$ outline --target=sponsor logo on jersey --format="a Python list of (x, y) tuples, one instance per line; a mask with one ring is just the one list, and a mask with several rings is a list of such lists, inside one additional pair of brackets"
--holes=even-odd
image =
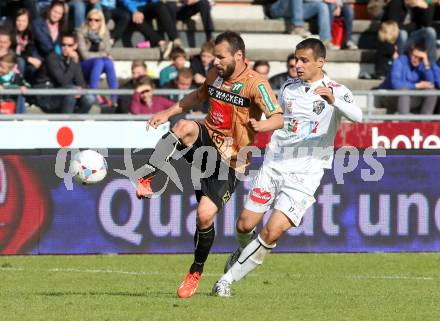
[(223, 205), (227, 203), (231, 197), (231, 195), (229, 191), (225, 191), (227, 192), (222, 196), (222, 203)]
[(343, 98), (345, 102), (346, 101), (348, 103), (352, 103), (354, 102), (354, 98), (350, 93), (346, 93)]
[(236, 94), (239, 94), (244, 87), (244, 84), (240, 82), (237, 82), (232, 84), (232, 88), (231, 91)]
[(231, 104), (241, 107), (249, 107), (250, 105), (250, 101), (249, 99), (230, 92), (224, 91), (215, 87), (208, 85), (208, 92), (209, 96), (215, 99)]
[(325, 102), (323, 100), (313, 101), (313, 112), (317, 114), (317, 115), (321, 114), (321, 113), (325, 107)]
[(271, 199), (272, 196), (270, 192), (269, 191), (265, 191), (260, 188), (256, 187), (257, 188), (253, 188), (250, 195), (250, 199), (255, 202), (260, 204), (264, 204), (268, 203)]
[(269, 111), (270, 112), (274, 112), (275, 110), (275, 106), (264, 84), (259, 84), (257, 87), (261, 95), (262, 95), (263, 101), (266, 107)]

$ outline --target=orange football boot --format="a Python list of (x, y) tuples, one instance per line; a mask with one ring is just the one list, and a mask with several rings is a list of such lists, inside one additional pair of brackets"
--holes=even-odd
[(184, 280), (178, 289), (177, 293), (180, 298), (188, 298), (195, 294), (197, 290), (201, 276), (202, 275), (198, 272), (191, 273), (189, 271), (186, 275)]
[(151, 183), (154, 176), (149, 176), (151, 177), (142, 177), (138, 179), (138, 183), (136, 193), (136, 195), (138, 199), (147, 198), (151, 198), (154, 194), (154, 193), (151, 188)]

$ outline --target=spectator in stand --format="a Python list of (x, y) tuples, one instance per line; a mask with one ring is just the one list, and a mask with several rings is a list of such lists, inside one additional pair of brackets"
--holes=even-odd
[(335, 17), (342, 17), (343, 21), (344, 28), (346, 35), (345, 43), (342, 44), (342, 48), (353, 50), (359, 49), (352, 39), (352, 35), (354, 14), (351, 0), (325, 0), (329, 7), (330, 19), (330, 25), (332, 26)]
[[(83, 76), (79, 62), (79, 56), (77, 52), (78, 46), (74, 35), (70, 34), (66, 34), (61, 37), (61, 45), (62, 51), (60, 55), (54, 51), (49, 55), (42, 66), (38, 71), (35, 81), (34, 88), (72, 88), (81, 89), (87, 86)], [(36, 96), (36, 104), (44, 111), (50, 113), (88, 113), (90, 109), (95, 102), (94, 96), (90, 95), (77, 96), (77, 95), (58, 96)]]
[[(19, 88), (22, 93), (24, 93), (26, 89), (25, 83), (16, 66), (17, 61), (15, 53), (10, 52), (0, 57), (0, 89), (15, 89)], [(12, 102), (15, 100), (16, 104), (16, 113), (25, 113), (25, 100), (23, 96), (19, 95), (16, 97), (1, 97), (2, 102), (8, 100)]]
[[(110, 89), (118, 89), (118, 81), (116, 75), (114, 63), (110, 55), (111, 44), (110, 43), (110, 35), (105, 23), (105, 20), (102, 11), (93, 8), (87, 15), (87, 22), (82, 25), (77, 31), (79, 53), (81, 58), (81, 66), (83, 73), (89, 84), (90, 88), (95, 89), (99, 88), (99, 81), (102, 74), (106, 75), (107, 82)], [(117, 104), (117, 96), (112, 94), (110, 102), (101, 96), (97, 96), (97, 102), (101, 105), (105, 104), (111, 107)]]
[(385, 21), (380, 24), (378, 34), (378, 41), (376, 47), (375, 74), (375, 78), (385, 78), (388, 74), (390, 70), (394, 60), (398, 58), (399, 56), (397, 45), (397, 40), (399, 36), (399, 28), (396, 22), (389, 20), (390, 21)]
[(304, 29), (304, 20), (312, 19), (312, 18), (317, 17), (319, 33), (320, 38), (328, 50), (335, 50), (339, 48), (332, 44), (330, 18), (330, 14), (328, 6), (321, 0), (278, 0), (270, 6), (269, 15), (270, 18), (283, 18), (290, 19), (291, 23), (289, 30), (291, 29), (290, 33), (306, 38), (312, 34)]
[(100, 3), (101, 8), (107, 23), (110, 19), (114, 21), (114, 27), (111, 32), (111, 40), (112, 44), (116, 43), (120, 39), (121, 39), (124, 33), (127, 29), (130, 23), (131, 18), (129, 12), (123, 7), (118, 5), (116, 0), (101, 0)]
[(209, 0), (178, 0), (174, 1), (167, 1), (166, 4), (170, 12), (171, 17), (174, 24), (176, 24), (177, 20), (185, 22), (198, 13), (200, 13), (201, 18), (205, 33), (206, 41), (210, 41), (212, 38), (212, 33), (214, 30), (214, 26), (211, 14), (211, 6)]
[[(178, 37), (177, 28), (170, 15), (170, 13), (165, 4), (159, 0), (121, 0), (126, 9), (132, 14), (132, 21), (135, 26), (144, 36), (144, 37), (150, 41), (151, 46), (158, 46), (160, 51), (160, 59), (158, 60), (168, 59), (173, 46), (181, 46), (181, 42)], [(167, 35), (170, 41), (166, 41), (152, 26), (152, 19), (156, 19), (160, 31), (164, 31)]]
[[(382, 89), (407, 90), (419, 89), (420, 90), (433, 89), (435, 80), (433, 71), (423, 44), (413, 45), (408, 54), (402, 55), (394, 61), (389, 75), (380, 87)], [(423, 114), (433, 114), (436, 104), (437, 96), (401, 96), (397, 97), (397, 102), (395, 97), (391, 97), (379, 96), (377, 103), (378, 107), (386, 108), (389, 113), (393, 113), (397, 110), (398, 114), (407, 114), (413, 111)]]
[(253, 70), (257, 72), (262, 75), (265, 79), (269, 79), (270, 67), (270, 65), (268, 61), (266, 60), (256, 60), (253, 66)]
[(54, 0), (49, 7), (44, 18), (40, 17), (34, 20), (32, 24), (36, 47), (39, 55), (44, 60), (47, 56), (53, 52), (60, 55), (61, 53), (61, 49), (60, 38), (62, 33), (66, 31), (65, 14), (66, 7), (64, 2), (58, 0)]
[[(193, 73), (191, 69), (185, 67), (180, 69), (179, 68), (177, 76), (174, 80), (169, 82), (164, 88), (167, 89), (171, 89), (188, 90), (194, 87), (193, 84)], [(180, 94), (172, 94), (168, 96), (169, 99), (176, 102), (180, 99), (183, 94), (179, 95)]]
[(287, 69), (287, 71), (273, 76), (269, 79), (269, 84), (271, 85), (272, 89), (280, 89), (281, 87), (288, 78), (296, 78), (297, 76), (295, 60), (295, 57), (294, 52), (287, 57), (286, 65)]
[[(130, 80), (125, 83), (121, 86), (121, 89), (135, 89), (138, 80), (142, 77), (147, 75), (147, 66), (143, 60), (133, 60), (131, 67), (131, 72), (132, 76)], [(118, 100), (118, 104), (116, 112), (119, 113), (130, 113), (131, 95), (121, 95)]]
[(5, 55), (10, 52), (11, 52), (12, 41), (12, 37), (11, 34), (7, 28), (1, 28), (0, 31), (0, 57), (4, 56)]
[(40, 67), (42, 62), (40, 57), (38, 55), (37, 50), (34, 43), (33, 34), (31, 28), (29, 11), (26, 9), (20, 9), (17, 13), (15, 20), (14, 39), (15, 37), (15, 52), (17, 56), (17, 64), (21, 74), (26, 79), (31, 79), (33, 76), (36, 70)]
[(401, 55), (406, 52), (415, 44), (423, 42), (431, 64), (434, 64), (437, 56), (436, 51), (436, 47), (437, 35), (435, 29), (429, 25), (426, 24), (414, 23), (413, 19), (415, 15), (411, 15), (412, 19), (411, 23), (407, 24), (404, 24), (406, 18), (409, 12), (412, 12), (411, 7), (423, 6), (424, 0), (411, 0), (407, 1), (403, 0), (390, 0), (387, 4), (384, 10), (384, 14), (381, 21), (391, 20), (396, 22), (400, 29), (397, 45), (399, 49), (399, 54)]
[(181, 47), (177, 47), (172, 50), (170, 54), (171, 64), (164, 68), (160, 71), (159, 86), (162, 87), (177, 77), (178, 70), (186, 66), (187, 59), (186, 52)]
[(215, 60), (214, 51), (214, 45), (212, 41), (208, 41), (202, 44), (200, 54), (193, 56), (190, 61), (190, 67), (193, 72), (194, 76), (194, 81), (197, 85), (201, 85), (205, 80), (208, 72), (211, 67), (212, 69), (214, 58)]
[[(168, 83), (165, 87), (167, 89), (171, 89), (188, 90), (194, 88), (193, 83), (193, 73), (191, 69), (185, 67), (178, 70), (178, 74), (176, 79)], [(185, 114), (180, 114), (173, 117), (169, 119), (172, 127), (177, 121), (181, 119), (185, 119)], [(167, 96), (167, 98), (175, 102), (176, 102), (184, 96), (183, 92), (182, 94), (172, 94)], [(198, 113), (202, 112), (205, 113), (208, 111), (203, 110), (204, 106), (194, 106), (192, 113)]]
[(290, 23), (288, 26), (288, 31), (290, 34), (297, 35), (304, 38), (311, 36), (310, 32), (304, 28), (303, 0), (277, 0), (268, 7), (265, 6), (265, 13), (270, 19), (277, 18), (281, 18), (290, 19)]
[(147, 76), (141, 76), (137, 81), (136, 90), (132, 97), (130, 111), (133, 114), (153, 114), (159, 112), (168, 108), (172, 106), (175, 102), (168, 99), (164, 97), (154, 95), (155, 86), (153, 80)]

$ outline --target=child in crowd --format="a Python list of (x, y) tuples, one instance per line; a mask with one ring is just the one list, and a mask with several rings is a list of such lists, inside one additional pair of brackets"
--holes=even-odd
[[(22, 77), (19, 73), (17, 66), (17, 59), (15, 53), (10, 52), (0, 57), (0, 89), (14, 89), (19, 88), (23, 94), (26, 89), (26, 87)], [(2, 111), (2, 113), (13, 113), (15, 108), (15, 113), (25, 113), (25, 101), (24, 96), (18, 95), (16, 101), (14, 97), (4, 96), (0, 97), (0, 108)]]

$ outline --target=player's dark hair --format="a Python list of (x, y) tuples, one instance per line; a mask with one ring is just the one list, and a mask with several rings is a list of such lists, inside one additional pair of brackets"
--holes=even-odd
[(231, 54), (233, 55), (239, 50), (243, 51), (242, 52), (244, 58), (245, 56), (245, 45), (243, 40), (239, 34), (235, 32), (231, 31), (227, 31), (218, 35), (215, 40), (215, 45), (217, 45), (225, 41), (229, 44)]
[(307, 38), (299, 43), (296, 47), (296, 50), (305, 49), (310, 49), (313, 51), (315, 60), (316, 59), (321, 58), (326, 58), (326, 49), (324, 45), (321, 40), (314, 38)]

